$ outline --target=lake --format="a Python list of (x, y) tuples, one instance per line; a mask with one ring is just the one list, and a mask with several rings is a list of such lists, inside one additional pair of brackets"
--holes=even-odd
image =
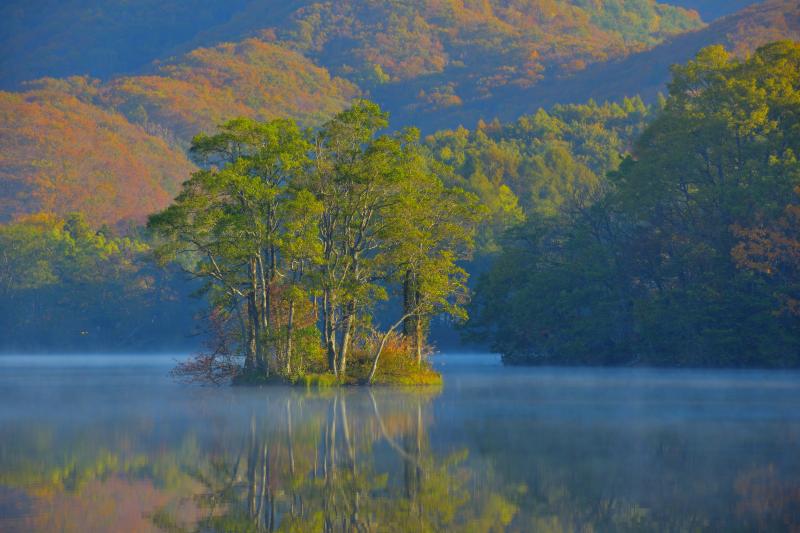
[(298, 388), (244, 389), (205, 387), (176, 383), (167, 375), (176, 357), (0, 357), (0, 531), (473, 531), (800, 531), (800, 376), (797, 372), (600, 369), (503, 368), (495, 356), (451, 355), (434, 358), (444, 377), (444, 387), (424, 390), (360, 389), (309, 391)]

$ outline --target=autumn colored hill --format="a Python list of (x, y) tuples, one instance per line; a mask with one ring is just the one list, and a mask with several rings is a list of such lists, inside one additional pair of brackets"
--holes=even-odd
[(647, 100), (653, 100), (658, 94), (666, 91), (672, 65), (689, 61), (701, 48), (719, 43), (743, 57), (766, 43), (784, 39), (800, 40), (800, 4), (795, 0), (768, 0), (716, 21), (705, 28), (679, 35), (654, 48), (631, 55), (623, 59), (594, 64), (571, 76), (547, 79), (531, 88), (508, 87), (498, 91), (492, 100), (468, 104), (448, 114), (438, 113), (429, 125), (434, 128), (449, 127), (454, 122), (473, 124), (480, 118), (498, 117), (502, 120), (513, 120), (520, 115), (530, 111), (531, 105), (550, 106), (559, 103), (583, 102), (589, 99), (600, 101), (619, 99), (624, 96), (640, 95)]
[[(317, 125), (360, 93), (374, 98), (398, 117), (397, 125), (424, 123), (441, 111), (490, 98), (503, 87), (531, 88), (545, 79), (567, 75), (592, 64), (647, 49), (669, 37), (703, 25), (696, 13), (648, 0), (562, 1), (538, 2), (413, 0), (408, 2), (356, 1), (330, 3), (234, 1), (223, 7), (219, 2), (102, 2), (71, 0), (48, 9), (12, 1), (0, 8), (3, 48), (10, 51), (0, 63), (5, 86), (42, 74), (125, 74), (99, 81), (89, 77), (49, 80), (24, 93), (3, 93), (0, 105), (3, 121), (0, 219), (42, 209), (60, 214), (84, 210), (94, 224), (143, 219), (147, 213), (164, 206), (192, 168), (182, 151), (196, 133), (212, 130), (228, 117), (245, 116), (261, 120), (288, 115), (307, 125)], [(164, 60), (190, 43), (205, 45)], [(224, 37), (232, 42), (206, 46)], [(161, 58), (146, 68), (146, 61)]]
[[(288, 115), (307, 125), (317, 125), (357, 95), (369, 96), (391, 112), (395, 126), (418, 125), (428, 132), (497, 116), (508, 120), (555, 103), (614, 99), (639, 93), (650, 97), (663, 88), (670, 64), (685, 60), (706, 44), (721, 42), (743, 52), (771, 39), (797, 36), (797, 2), (774, 0), (704, 26), (696, 12), (650, 0), (447, 1), (443, 0), (310, 2), (292, 2), (235, 0), (225, 5), (212, 1), (137, 2), (70, 0), (47, 10), (13, 1), (0, 7), (0, 43), (9, 53), (0, 62), (4, 86), (16, 86), (23, 76), (99, 74), (106, 80), (83, 77), (40, 82), (19, 93), (3, 93), (0, 102), (1, 126), (0, 219), (41, 209), (56, 212), (85, 211), (93, 224), (141, 219), (155, 208), (163, 207), (192, 168), (183, 151), (193, 136), (237, 115), (263, 120)], [(725, 9), (721, 2), (681, 1), (683, 7)]]
[(154, 74), (114, 79), (101, 88), (101, 102), (126, 114), (132, 121), (164, 128), (182, 140), (189, 140), (199, 132), (210, 131), (231, 117), (244, 116), (261, 120), (290, 115), (306, 125), (318, 124), (342, 108), (359, 91), (354, 85), (340, 78), (332, 78), (324, 68), (316, 66), (301, 54), (262, 40), (248, 39), (239, 43), (225, 43), (212, 48), (199, 48), (180, 58), (161, 65)]
[(180, 183), (193, 167), (183, 152), (160, 138), (131, 123), (122, 115), (83, 100), (79, 97), (92, 89), (80, 79), (70, 82), (44, 83), (25, 93), (0, 92), (0, 221), (5, 221), (14, 215), (40, 211), (59, 213), (82, 210), (93, 225), (126, 221), (142, 222), (148, 213), (166, 204), (175, 194)]
[[(11, 88), (26, 80), (44, 76), (86, 75), (103, 78), (144, 69), (152, 61), (225, 41), (239, 41), (269, 27), (302, 30), (310, 26), (327, 27), (326, 35), (315, 35), (316, 44), (325, 39), (327, 55), (349, 48), (341, 39), (350, 37), (361, 40), (353, 49), (374, 48), (377, 56), (388, 52), (396, 59), (413, 50), (423, 51), (427, 42), (443, 44), (445, 53), (451, 53), (450, 35), (473, 42), (503, 39), (494, 43), (506, 47), (526, 32), (547, 47), (544, 38), (556, 38), (566, 29), (563, 42), (583, 37), (587, 47), (597, 47), (598, 33), (622, 31), (622, 37), (645, 42), (658, 35), (674, 33), (690, 22), (691, 16), (666, 6), (657, 6), (654, 0), (576, 0), (524, 1), (518, 2), (417, 0), (401, 2), (355, 1), (317, 2), (310, 0), (180, 0), (127, 2), (123, 0), (67, 0), (60, 2), (29, 2), (21, 0), (9, 0), (0, 7), (0, 87)], [(394, 34), (408, 24), (408, 36), (423, 37), (419, 42), (406, 41), (404, 47), (393, 51), (387, 47), (403, 41), (403, 34)], [(376, 30), (384, 33), (383, 42), (368, 42), (362, 38), (376, 35)], [(600, 35), (600, 54), (613, 39)], [(542, 22), (554, 22), (553, 31), (542, 27)], [(438, 57), (440, 51), (433, 48), (428, 53)], [(328, 35), (339, 41), (327, 40)]]
[(350, 83), (332, 76), (297, 53), (260, 40), (250, 39), (239, 43), (195, 50), (183, 58), (164, 64), (153, 75), (118, 78), (104, 84), (88, 78), (50, 79), (35, 83), (34, 90), (22, 93), (0, 92), (0, 219), (7, 219), (17, 214), (43, 210), (60, 214), (83, 210), (92, 224), (143, 221), (149, 213), (165, 206), (194, 168), (183, 151), (194, 134), (211, 130), (229, 117), (248, 116), (264, 120), (289, 114), (307, 125), (316, 124), (343, 107), (359, 91)]

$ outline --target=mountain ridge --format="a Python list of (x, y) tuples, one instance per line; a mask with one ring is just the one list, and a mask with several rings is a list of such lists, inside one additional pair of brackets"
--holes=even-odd
[[(0, 92), (0, 112), (6, 116), (0, 135), (4, 158), (0, 164), (0, 187), (4, 192), (0, 219), (44, 207), (62, 214), (74, 210), (87, 210), (93, 223), (121, 223), (125, 218), (136, 221), (163, 204), (193, 168), (184, 151), (192, 136), (237, 115), (263, 120), (288, 115), (307, 126), (317, 125), (357, 96), (373, 98), (392, 114), (394, 126), (416, 125), (427, 133), (498, 117), (507, 121), (557, 103), (615, 100), (640, 94), (651, 100), (664, 87), (671, 64), (688, 59), (704, 45), (722, 42), (743, 53), (771, 39), (800, 37), (800, 6), (789, 0), (769, 0), (704, 26), (690, 12), (648, 0), (589, 2), (585, 0), (534, 2), (416, 0), (386, 4), (372, 0), (364, 4), (296, 2), (281, 7), (274, 3), (238, 2), (242, 10), (208, 29), (208, 35), (243, 32), (251, 25), (254, 35), (235, 42), (195, 48), (185, 54), (152, 63), (141, 74), (119, 75), (102, 82), (88, 77), (41, 80), (18, 92)], [(104, 135), (134, 143), (130, 151), (148, 154), (142, 161), (120, 151), (116, 160), (88, 151), (72, 151), (62, 137), (74, 136), (78, 146), (87, 138), (101, 146)], [(86, 198), (87, 184), (101, 185), (114, 196), (137, 206), (117, 205), (120, 216)], [(60, 121), (47, 125), (48, 98), (62, 107), (73, 105), (78, 111), (53, 117), (73, 116), (74, 128)], [(31, 113), (41, 126), (35, 136), (25, 133), (24, 114)], [(276, 27), (265, 29), (258, 16), (273, 13)], [(55, 172), (56, 168), (83, 169), (83, 178)], [(623, 14), (631, 24), (621, 24), (610, 14)], [(91, 4), (90, 0), (72, 0), (75, 5)], [(212, 37), (194, 35), (201, 41)]]

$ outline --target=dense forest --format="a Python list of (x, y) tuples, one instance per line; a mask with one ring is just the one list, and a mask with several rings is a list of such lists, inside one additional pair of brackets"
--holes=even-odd
[(583, 102), (592, 99), (598, 101), (617, 100), (624, 96), (640, 95), (646, 102), (654, 102), (660, 93), (666, 92), (671, 65), (690, 61), (701, 48), (712, 45), (723, 45), (740, 57), (753, 53), (759, 46), (782, 39), (800, 40), (800, 5), (794, 0), (767, 0), (712, 22), (703, 28), (678, 34), (651, 48), (607, 61), (587, 64), (586, 68), (565, 76), (547, 77), (530, 87), (511, 85), (498, 88), (489, 98), (464, 103), (424, 117), (428, 126), (434, 128), (449, 128), (455, 122), (471, 124), (481, 118), (490, 119), (496, 117), (506, 121), (512, 121), (521, 114), (529, 113), (532, 101), (539, 106), (549, 107), (556, 104)]
[(94, 230), (80, 213), (61, 218), (46, 214), (24, 216), (14, 222), (0, 226), (0, 328), (3, 332), (2, 347), (4, 351), (29, 352), (57, 349), (62, 352), (93, 351), (103, 349), (115, 352), (143, 350), (156, 352), (187, 349), (196, 345), (187, 336), (195, 331), (194, 319), (202, 316), (202, 309), (190, 295), (196, 288), (175, 272), (158, 268), (149, 257), (149, 245), (139, 236), (120, 237), (107, 227)]
[[(204, 358), (181, 370), (188, 375), (229, 376), (241, 366), (253, 374), (288, 377), (342, 372), (354, 380), (391, 379), (391, 372), (425, 370), (424, 355), (435, 349), (436, 328), (466, 321), (465, 336), (504, 353), (508, 362), (722, 366), (793, 366), (798, 364), (797, 207), (797, 45), (780, 39), (800, 39), (800, 8), (794, 1), (740, 2), (571, 1), (477, 2), (238, 2), (106, 4), (77, 0), (59, 4), (33, 22), (30, 7), (13, 1), (0, 8), (3, 48), (21, 53), (3, 56), (0, 101), (0, 304), (1, 350), (108, 349), (119, 351), (205, 345)], [(130, 45), (143, 28), (163, 36), (143, 48)], [(83, 32), (73, 56), (49, 54)], [(134, 14), (140, 29), (121, 24)], [(32, 30), (25, 36), (14, 29), (25, 22)], [(76, 23), (53, 32), (66, 17)]]
[(505, 235), (502, 253), (479, 284), (470, 329), (505, 354), (509, 362), (684, 365), (689, 366), (797, 366), (800, 349), (797, 206), (800, 182), (798, 114), (800, 45), (783, 41), (763, 48), (748, 60), (738, 60), (720, 47), (705, 48), (693, 61), (676, 68), (665, 105), (636, 141), (632, 154), (593, 191), (576, 195), (556, 213), (530, 213), (527, 221)]
[[(576, 48), (588, 58), (660, 41), (664, 37), (701, 24), (698, 14), (654, 0), (605, 0), (601, 2), (578, 0), (504, 2), (420, 0), (397, 2), (332, 2), (264, 0), (233, 0), (229, 2), (174, 0), (137, 2), (85, 0), (23, 2), (12, 0), (1, 7), (2, 48), (9, 51), (0, 64), (4, 88), (41, 76), (66, 76), (75, 73), (103, 77), (139, 70), (152, 61), (222, 41), (236, 41), (259, 34), (266, 29), (275, 29), (295, 46), (312, 47), (330, 59), (323, 66), (366, 74), (377, 65), (405, 78), (423, 72), (437, 72), (450, 62), (461, 60), (466, 47), (478, 47), (507, 58), (496, 67), (516, 67), (511, 61), (517, 53), (531, 47), (546, 56)], [(139, 37), (143, 31), (156, 35), (143, 46)], [(559, 46), (549, 46), (543, 37), (556, 39)], [(53, 50), (64, 50), (57, 59)], [(14, 31), (20, 27), (29, 28), (26, 32)]]

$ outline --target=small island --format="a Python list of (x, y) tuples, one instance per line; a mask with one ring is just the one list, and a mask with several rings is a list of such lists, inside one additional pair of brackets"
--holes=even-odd
[(388, 125), (388, 115), (373, 103), (361, 99), (316, 130), (302, 131), (295, 121), (282, 118), (264, 122), (241, 118), (224, 123), (216, 134), (195, 136), (190, 151), (200, 169), (191, 176), (171, 206), (149, 218), (148, 228), (153, 232), (155, 256), (161, 265), (176, 265), (202, 283), (200, 291), (207, 300), (208, 349), (176, 367), (176, 376), (206, 382), (244, 384), (290, 383), (323, 386), (353, 384), (434, 385), (442, 380), (425, 359), (430, 350), (425, 337), (431, 317), (445, 313), (456, 320), (466, 319), (467, 273), (458, 263), (469, 258), (481, 212), (476, 196), (459, 188), (445, 186), (438, 174), (436, 163), (422, 148), (416, 128), (379, 135)]

